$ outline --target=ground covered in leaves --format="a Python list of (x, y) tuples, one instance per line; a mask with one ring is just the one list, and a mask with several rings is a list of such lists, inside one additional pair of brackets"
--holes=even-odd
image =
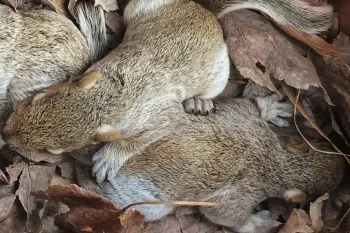
[[(300, 136), (300, 132), (310, 142), (327, 139), (332, 142), (335, 150), (346, 158), (350, 151), (348, 145), (350, 141), (350, 16), (350, 1), (342, 0), (328, 1), (335, 6), (337, 17), (330, 32), (319, 37), (307, 34), (302, 34), (290, 29), (275, 24), (261, 13), (247, 10), (237, 11), (228, 14), (220, 20), (234, 67), (230, 81), (237, 85), (231, 91), (232, 96), (261, 96), (270, 91), (284, 92), (296, 106), (294, 119), (289, 119), (289, 127), (285, 129), (273, 128), (282, 136), (289, 136), (288, 148), (296, 154), (312, 148)], [(59, 157), (53, 161), (41, 159), (35, 162), (26, 161), (15, 153), (7, 150), (3, 143), (0, 144), (0, 232), (51, 232), (103, 232), (107, 233), (122, 232), (191, 233), (222, 233), (231, 231), (207, 222), (194, 208), (180, 207), (176, 213), (157, 222), (146, 224), (143, 216), (132, 208), (122, 209), (105, 198), (74, 185), (74, 164), (69, 158)], [(348, 232), (350, 228), (350, 187), (346, 174), (344, 181), (334, 192), (318, 197), (312, 197), (304, 204), (289, 204), (279, 199), (269, 199), (257, 206), (257, 210), (269, 210), (276, 221), (276, 229), (270, 229), (282, 233)], [(124, 28), (121, 17), (125, 1), (105, 0), (96, 0), (95, 4), (104, 7), (110, 48), (116, 47), (121, 38)], [(66, 16), (74, 21), (74, 8), (75, 0), (44, 0), (40, 1), (16, 0), (0, 0), (0, 3), (12, 6), (14, 10), (43, 9), (50, 9)], [(325, 4), (327, 0), (303, 0), (318, 4)], [(296, 92), (300, 92), (300, 98), (296, 99)], [(256, 88), (255, 83), (264, 87)]]

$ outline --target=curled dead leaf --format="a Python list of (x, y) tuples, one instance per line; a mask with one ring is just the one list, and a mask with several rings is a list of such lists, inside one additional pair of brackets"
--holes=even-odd
[(314, 231), (311, 227), (311, 221), (309, 216), (304, 210), (300, 209), (294, 209), (289, 217), (287, 222), (285, 224), (278, 232), (279, 233), (313, 233)]
[[(303, 56), (295, 49), (293, 45), (284, 35), (271, 25), (271, 23), (263, 16), (251, 11), (245, 10), (230, 12), (221, 21), (229, 50), (230, 57), (239, 72), (246, 78), (251, 79), (259, 85), (268, 87), (271, 90), (277, 92), (277, 91), (271, 80), (272, 77), (278, 80), (283, 80), (289, 85), (298, 89), (308, 90), (310, 86), (323, 88), (312, 62)], [(327, 93), (324, 98), (330, 103)]]
[(310, 208), (310, 215), (312, 223), (312, 227), (315, 231), (315, 233), (316, 233), (320, 232), (323, 226), (322, 215), (322, 210), (323, 202), (329, 198), (329, 196), (328, 194), (324, 194), (324, 195), (318, 198), (315, 202), (311, 203)]

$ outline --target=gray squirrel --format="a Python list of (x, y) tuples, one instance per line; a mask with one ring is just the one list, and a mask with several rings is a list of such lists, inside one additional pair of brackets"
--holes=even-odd
[(9, 7), (4, 5), (0, 5), (0, 81), (0, 111), (1, 121), (0, 125), (4, 124), (4, 121), (13, 110), (17, 108), (18, 104), (32, 94), (36, 93), (49, 86), (67, 80), (70, 76), (81, 74), (94, 62), (103, 56), (106, 52), (107, 47), (106, 44), (107, 40), (102, 7), (95, 7), (88, 1), (77, 1), (75, 8), (78, 19), (79, 26), (81, 31), (67, 18), (53, 11), (45, 10), (15, 11)]
[[(124, 18), (127, 28), (123, 42), (105, 57), (92, 65), (82, 78), (51, 87), (23, 102), (8, 120), (4, 129), (5, 140), (11, 148), (23, 154), (29, 155), (33, 153), (58, 154), (75, 150), (91, 144), (106, 143), (93, 157), (94, 166), (92, 170), (97, 182), (102, 182), (106, 179), (113, 180), (119, 170), (127, 160), (140, 153), (151, 144), (161, 139), (176, 129), (181, 121), (179, 115), (183, 110), (181, 104), (184, 100), (185, 111), (190, 113), (195, 112), (207, 115), (213, 107), (211, 99), (221, 93), (225, 86), (229, 75), (229, 57), (220, 26), (214, 14), (200, 5), (190, 0), (130, 0), (124, 11)], [(245, 1), (229, 0), (210, 0), (201, 2), (219, 12), (225, 12), (232, 9), (245, 8), (259, 9), (267, 14), (274, 20), (303, 32), (319, 32), (327, 30), (331, 25), (333, 14), (331, 6), (312, 6), (299, 0), (249, 0)]]
[[(208, 117), (194, 116), (184, 113), (179, 113), (181, 121), (173, 132), (164, 138), (152, 144), (140, 154), (129, 160), (120, 170), (117, 176), (108, 182), (96, 184), (91, 175), (91, 157), (86, 156), (86, 152), (81, 154), (73, 152), (72, 156), (77, 159), (78, 167), (77, 176), (79, 186), (103, 195), (123, 207), (136, 202), (151, 201), (203, 201), (221, 203), (222, 205), (211, 207), (200, 207), (200, 212), (211, 221), (217, 224), (228, 227), (240, 233), (264, 233), (278, 224), (269, 217), (269, 211), (254, 213), (254, 207), (267, 198), (278, 197), (293, 202), (304, 202), (306, 197), (322, 195), (334, 189), (341, 180), (344, 172), (345, 162), (341, 156), (325, 154), (311, 150), (305, 153), (295, 154), (285, 149), (286, 145), (270, 128), (266, 120), (276, 117), (289, 115), (291, 106), (284, 103), (279, 103), (275, 94), (260, 99), (254, 103), (248, 99), (234, 99), (226, 100), (216, 104), (217, 112)], [(145, 215), (148, 221), (155, 221), (172, 212), (175, 208), (170, 205), (143, 205), (134, 207)], [(269, 112), (270, 116), (262, 115), (263, 112)]]

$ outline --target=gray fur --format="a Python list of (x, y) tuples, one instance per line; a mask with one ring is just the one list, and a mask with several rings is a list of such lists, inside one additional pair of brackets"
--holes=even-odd
[[(119, 170), (128, 159), (141, 152), (151, 144), (171, 133), (181, 121), (177, 116), (183, 111), (180, 102), (193, 97), (204, 99), (204, 105), (185, 109), (190, 112), (195, 110), (204, 114), (210, 111), (211, 105), (208, 101), (219, 94), (224, 89), (229, 73), (229, 59), (226, 46), (222, 36), (222, 31), (214, 15), (198, 4), (188, 0), (130, 0), (124, 12), (124, 19), (127, 25), (125, 37), (121, 45), (88, 69), (85, 78), (89, 77), (89, 72), (102, 71), (102, 77), (93, 85), (88, 88), (79, 87), (79, 82), (66, 84), (54, 88), (42, 95), (39, 101), (25, 102), (16, 113), (12, 115), (6, 126), (7, 143), (14, 149), (28, 155), (45, 151), (63, 151), (67, 152), (101, 141), (97, 138), (111, 136), (113, 132), (117, 135), (123, 134), (121, 138), (102, 141), (111, 142), (95, 154), (93, 172), (99, 182), (106, 179), (113, 180)], [(278, 20), (288, 14), (276, 3), (287, 4), (280, 1), (262, 1), (260, 6), (275, 10), (270, 15)], [(242, 6), (241, 1), (218, 1), (214, 3), (225, 8), (233, 5)], [(297, 15), (305, 12), (304, 5), (294, 4), (293, 12)], [(309, 6), (311, 14), (315, 11)]]
[[(205, 201), (223, 203), (222, 207), (203, 207), (199, 210), (210, 220), (217, 224), (230, 227), (239, 232), (264, 233), (269, 227), (277, 225), (275, 221), (261, 217), (261, 214), (253, 215), (253, 210), (260, 202), (269, 197), (278, 197), (283, 198), (285, 192), (292, 189), (299, 189), (309, 195), (321, 195), (335, 188), (342, 178), (344, 170), (344, 162), (343, 157), (319, 153), (312, 150), (303, 154), (293, 154), (284, 149), (284, 144), (270, 128), (265, 120), (261, 119), (257, 106), (246, 99), (238, 99), (216, 104), (218, 112), (207, 117), (180, 114), (181, 122), (172, 134), (159, 141), (152, 144), (141, 154), (134, 157), (124, 165), (114, 179), (97, 185), (90, 176), (91, 161), (89, 157), (73, 154), (78, 160), (79, 165), (78, 176), (79, 184), (83, 187), (101, 194), (124, 207), (134, 202), (159, 200), (166, 201)], [(165, 205), (149, 205), (135, 207), (145, 214), (149, 221), (157, 220), (171, 212), (174, 207)], [(281, 111), (273, 109), (279, 105), (260, 105), (260, 111), (285, 114)], [(277, 101), (274, 96), (267, 96), (265, 102)]]
[(333, 8), (329, 5), (311, 5), (310, 1), (306, 0), (197, 0), (195, 1), (201, 3), (220, 17), (226, 13), (234, 10), (243, 9), (251, 9), (258, 10), (270, 16), (273, 20), (282, 25), (289, 26), (301, 32), (316, 34), (326, 31), (331, 27), (334, 17)]

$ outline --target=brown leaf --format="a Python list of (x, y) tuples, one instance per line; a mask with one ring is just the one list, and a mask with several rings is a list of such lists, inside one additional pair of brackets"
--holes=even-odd
[(0, 232), (3, 233), (19, 233), (24, 232), (24, 230), (26, 223), (26, 214), (18, 200), (17, 199), (12, 207), (13, 208), (9, 208), (10, 212), (6, 218), (2, 219), (0, 217)]
[(117, 1), (115, 0), (95, 0), (95, 4), (94, 5), (95, 7), (100, 5), (103, 9), (103, 10), (107, 12), (119, 10), (118, 9)]
[(38, 198), (59, 201), (69, 206), (68, 207), (72, 208), (76, 206), (85, 206), (98, 209), (102, 209), (114, 211), (121, 209), (108, 199), (97, 194), (86, 190), (81, 188), (74, 184), (69, 185), (49, 185), (47, 189), (43, 191), (37, 191), (32, 194)]
[(16, 198), (16, 196), (14, 195), (9, 195), (11, 196), (4, 197), (0, 197), (0, 220), (7, 216), (8, 216), (9, 213)]
[(293, 37), (298, 40), (308, 45), (321, 55), (325, 56), (332, 55), (346, 55), (347, 53), (335, 45), (327, 43), (326, 41), (321, 38), (317, 36), (312, 34), (302, 33), (297, 31), (292, 28), (283, 26), (280, 26), (280, 28)]
[(19, 187), (17, 191), (16, 192), (16, 196), (18, 196), (21, 203), (22, 203), (24, 209), (28, 214), (29, 204), (29, 198), (32, 187), (31, 180), (29, 174), (28, 166), (29, 165), (25, 164), (21, 175), (19, 181)]
[(323, 226), (322, 215), (322, 210), (323, 202), (329, 198), (329, 196), (328, 194), (324, 194), (324, 195), (318, 198), (315, 202), (311, 203), (310, 208), (310, 215), (312, 223), (312, 227), (315, 231), (315, 233), (316, 233), (320, 232)]
[(50, 185), (46, 190), (33, 193), (33, 195), (39, 198), (59, 201), (68, 205), (71, 210), (67, 213), (58, 215), (55, 219), (55, 224), (59, 226), (62, 229), (71, 230), (77, 232), (112, 233), (126, 232), (133, 233), (146, 233), (143, 225), (146, 218), (137, 211), (133, 210), (121, 211), (120, 208), (109, 200), (95, 193), (90, 192), (73, 184), (71, 185)]
[(6, 170), (9, 175), (9, 184), (10, 184), (18, 180), (19, 175), (20, 175), (24, 168), (25, 163), (16, 163), (18, 164), (13, 164), (7, 167)]
[[(343, 132), (342, 132), (346, 138), (350, 138), (350, 95), (349, 91), (350, 87), (350, 55), (346, 56), (338, 57), (329, 57), (331, 56), (322, 57), (316, 54), (311, 53), (311, 58), (316, 68), (323, 85), (336, 107), (334, 109), (337, 114), (337, 116), (340, 120), (339, 125)], [(349, 37), (342, 33), (334, 43), (339, 45), (345, 51), (350, 52), (350, 48)]]
[(24, 209), (27, 213), (27, 218), (26, 231), (31, 232), (41, 232), (43, 228), (43, 224), (39, 215), (40, 208), (43, 208), (43, 201), (35, 199), (34, 197), (30, 195), (32, 191), (36, 191), (42, 189), (48, 185), (51, 181), (54, 171), (54, 167), (45, 166), (39, 165), (32, 165), (24, 164), (23, 170), (19, 180), (19, 186), (15, 194), (19, 199)]
[(314, 231), (311, 227), (311, 221), (309, 216), (304, 210), (300, 209), (294, 209), (285, 225), (277, 232), (280, 233), (313, 233)]
[(5, 182), (3, 183), (9, 184), (9, 181), (6, 176), (3, 172), (4, 171), (0, 170), (0, 181)]
[(273, 91), (277, 91), (270, 79), (272, 76), (278, 80), (283, 80), (289, 85), (299, 89), (307, 90), (311, 86), (318, 87), (322, 87), (315, 69), (311, 62), (296, 51), (292, 44), (285, 36), (272, 26), (268, 20), (263, 16), (248, 10), (236, 11), (227, 14), (221, 21), (228, 46), (231, 59), (236, 67), (245, 78), (249, 78), (258, 84), (267, 87)]

